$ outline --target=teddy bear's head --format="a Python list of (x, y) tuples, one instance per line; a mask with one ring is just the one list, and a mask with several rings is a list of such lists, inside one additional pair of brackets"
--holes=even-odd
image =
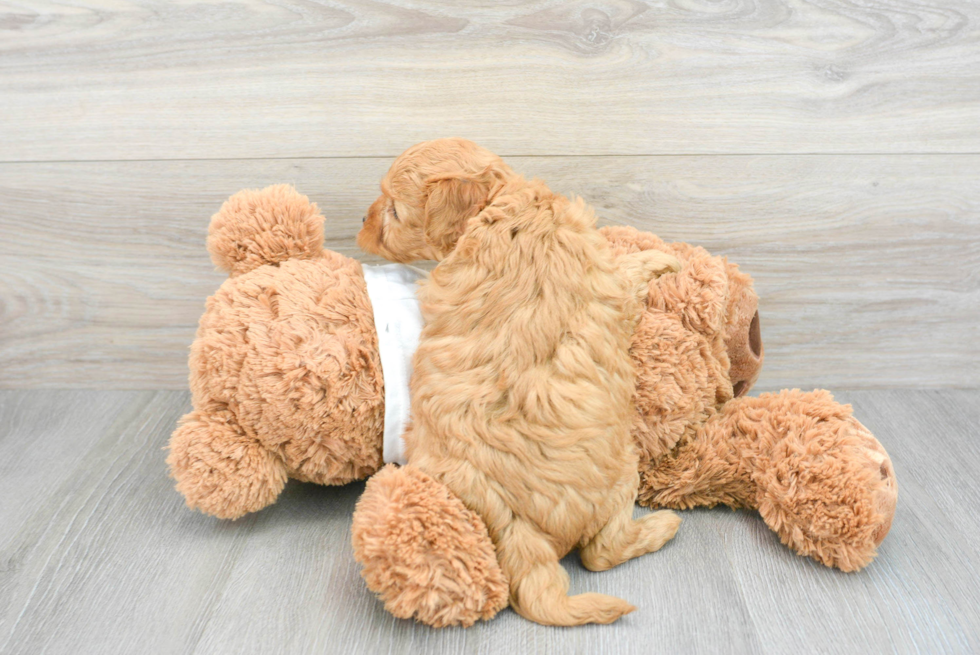
[(665, 251), (677, 257), (683, 263), (681, 271), (664, 275), (651, 282), (645, 310), (639, 321), (631, 348), (631, 354), (637, 367), (636, 414), (633, 431), (643, 459), (655, 461), (700, 425), (723, 404), (735, 397), (746, 394), (758, 378), (764, 356), (758, 312), (758, 298), (753, 289), (751, 278), (722, 257), (713, 256), (702, 248), (682, 243), (666, 243), (654, 235), (628, 227), (607, 227), (602, 230), (617, 254), (653, 249)]

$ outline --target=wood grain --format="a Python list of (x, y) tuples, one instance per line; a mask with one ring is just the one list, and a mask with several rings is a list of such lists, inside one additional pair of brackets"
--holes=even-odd
[(565, 559), (573, 591), (599, 591), (630, 599), (639, 609), (615, 625), (560, 629), (528, 623), (509, 610), (472, 628), (436, 630), (389, 616), (364, 585), (349, 548), (350, 517), (363, 484), (331, 488), (291, 482), (275, 506), (237, 522), (221, 522), (187, 510), (166, 476), (162, 446), (189, 401), (187, 392), (79, 391), (2, 391), (0, 399), (0, 653), (267, 653), (272, 652), (417, 653), (539, 653), (762, 652), (968, 653), (980, 650), (980, 556), (974, 546), (980, 538), (980, 519), (970, 509), (980, 501), (980, 448), (973, 434), (980, 418), (980, 391), (889, 391), (839, 393), (890, 452), (901, 490), (894, 524), (874, 563), (861, 573), (845, 574), (798, 557), (783, 547), (755, 513), (718, 509), (685, 512), (679, 535), (664, 549), (603, 573), (586, 572), (574, 555)]
[[(564, 193), (580, 193), (596, 206), (605, 223), (631, 224), (671, 240), (688, 240), (734, 260), (757, 279), (767, 359), (759, 387), (980, 387), (980, 156), (532, 157), (509, 160), (519, 170), (542, 177)], [(237, 189), (288, 181), (318, 202), (326, 218), (328, 248), (360, 258), (352, 238), (390, 160), (364, 159), (0, 164), (0, 388), (186, 388), (186, 354), (205, 300), (224, 279), (213, 270), (203, 245), (209, 216)]]
[[(189, 401), (185, 393), (129, 392), (75, 394), (50, 392), (30, 395), (4, 394), (0, 400), (4, 405), (33, 403), (33, 412), (20, 411), (20, 420), (3, 426), (2, 441), (13, 450), (27, 451), (25, 473), (32, 482), (13, 489), (13, 497), (31, 508), (25, 521), (7, 522), (5, 515), (1, 557), (11, 563), (0, 572), (5, 606), (0, 622), (0, 653), (78, 652), (83, 646), (88, 653), (181, 652), (194, 644), (209, 603), (223, 587), (227, 571), (244, 545), (242, 532), (255, 518), (231, 525), (205, 521), (181, 507), (166, 476), (163, 447), (179, 416), (185, 411)], [(42, 485), (45, 468), (72, 465), (73, 473), (54, 484)], [(60, 454), (42, 459), (34, 454), (38, 444), (58, 445)], [(108, 411), (90, 427), (89, 403)], [(199, 548), (201, 537), (208, 539), (208, 548)], [(66, 614), (66, 598), (72, 601)]]
[(6, 4), (0, 14), (0, 115), (3, 119), (0, 161), (361, 156), (393, 156), (415, 141), (452, 134), (470, 137), (504, 155), (980, 152), (980, 5), (971, 0), (862, 2), (773, 0), (681, 0), (657, 3), (632, 0), (539, 0), (527, 3), (353, 2), (156, 3), (121, 0)]
[(972, 0), (669, 0), (535, 0), (519, 3), (330, 0), (151, 3), (144, 0), (0, 2), (0, 387), (0, 478), (0, 653), (343, 653), (980, 652), (980, 520), (973, 509), (980, 501), (980, 390), (838, 392), (890, 451), (901, 489), (896, 520), (875, 564), (858, 574), (842, 574), (791, 554), (752, 512), (688, 511), (678, 537), (660, 552), (597, 575), (567, 557), (573, 591), (613, 592), (640, 607), (618, 624), (566, 630), (536, 626), (506, 610), (492, 622), (440, 632), (391, 617), (363, 585), (349, 547), (349, 519), (363, 484), (329, 488), (291, 483), (275, 506), (236, 522), (219, 522), (187, 510), (166, 476), (162, 446), (187, 408), (186, 355), (205, 299), (221, 282), (203, 247), (208, 218), (236, 189), (290, 181), (319, 204), (327, 219), (327, 247), (361, 258), (352, 239), (392, 157), (415, 141), (454, 134), (475, 139), (563, 192), (580, 194), (599, 209), (603, 223), (628, 224), (729, 256), (757, 279), (767, 360), (758, 388), (980, 387), (980, 4)]

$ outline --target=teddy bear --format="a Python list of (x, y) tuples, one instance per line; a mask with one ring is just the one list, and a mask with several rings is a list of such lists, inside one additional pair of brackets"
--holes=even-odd
[(313, 203), (286, 184), (255, 191), (246, 189), (230, 197), (210, 221), (207, 248), (215, 265), (230, 276), (208, 300), (188, 357), (193, 410), (181, 418), (169, 441), (168, 467), (188, 506), (219, 518), (235, 519), (273, 504), (289, 478), (325, 485), (340, 485), (366, 478), (382, 467), (382, 439), (384, 419), (384, 387), (377, 336), (361, 263), (323, 247), (323, 217)]
[[(686, 509), (719, 505), (756, 510), (785, 545), (828, 566), (852, 572), (869, 565), (890, 528), (897, 501), (897, 483), (890, 458), (876, 438), (852, 414), (850, 406), (837, 403), (828, 391), (787, 390), (750, 397), (746, 394), (757, 380), (764, 357), (756, 295), (751, 278), (725, 259), (684, 243), (670, 243), (630, 227), (601, 228), (617, 255), (655, 248), (673, 255), (681, 262), (681, 270), (654, 279), (630, 348), (637, 372), (633, 433), (640, 457), (639, 503), (648, 507)], [(356, 509), (352, 526), (354, 553), (369, 587), (396, 617), (416, 619), (433, 626), (465, 625), (490, 618), (507, 605), (507, 587), (485, 525), (440, 483), (410, 464), (401, 468), (387, 466), (369, 480)]]
[[(373, 312), (361, 263), (323, 248), (323, 217), (315, 205), (286, 184), (234, 194), (211, 219), (207, 247), (214, 263), (230, 276), (207, 302), (189, 358), (193, 410), (181, 419), (169, 442), (168, 467), (188, 506), (220, 518), (235, 519), (273, 504), (289, 478), (335, 486), (371, 477), (353, 520), (353, 544), (369, 586), (396, 616), (416, 618), (432, 625), (469, 625), (506, 607), (506, 584), (481, 521), (441, 485), (411, 466), (384, 466), (385, 385)], [(826, 391), (790, 391), (747, 397), (764, 359), (756, 297), (750, 277), (724, 259), (683, 243), (668, 243), (627, 226), (601, 229), (619, 255), (655, 247), (679, 258), (682, 269), (653, 280), (630, 347), (637, 374), (633, 433), (640, 456), (640, 504), (681, 509), (719, 504), (756, 510), (787, 546), (826, 565), (851, 572), (869, 564), (888, 531), (896, 507), (897, 485), (890, 458), (875, 437)]]

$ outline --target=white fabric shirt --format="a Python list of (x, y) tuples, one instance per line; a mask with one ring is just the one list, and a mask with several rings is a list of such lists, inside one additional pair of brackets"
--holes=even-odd
[(402, 465), (407, 464), (403, 434), (409, 422), (410, 412), (409, 380), (412, 372), (412, 358), (417, 347), (423, 322), (416, 294), (418, 280), (428, 275), (423, 271), (403, 264), (389, 264), (380, 266), (362, 265), (369, 298), (373, 308), (375, 326), (378, 335), (379, 351), (384, 380), (385, 402), (383, 457), (385, 463), (393, 462)]

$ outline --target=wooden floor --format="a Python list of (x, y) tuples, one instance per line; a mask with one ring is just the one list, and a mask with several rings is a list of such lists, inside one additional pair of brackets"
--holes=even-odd
[(977, 652), (980, 647), (980, 484), (976, 473), (980, 468), (980, 391), (858, 391), (838, 394), (876, 434), (893, 456), (900, 492), (898, 514), (876, 561), (862, 573), (844, 574), (790, 554), (753, 512), (687, 511), (677, 538), (662, 550), (603, 573), (588, 573), (572, 555), (566, 561), (574, 591), (603, 591), (631, 600), (639, 609), (616, 625), (561, 629), (532, 625), (509, 610), (470, 629), (433, 629), (388, 615), (363, 584), (349, 547), (349, 520), (363, 484), (332, 488), (291, 482), (276, 506), (237, 522), (222, 522), (187, 510), (165, 473), (163, 448), (177, 418), (190, 406), (187, 393), (171, 391), (0, 391), (0, 653), (482, 653), (821, 652)]

